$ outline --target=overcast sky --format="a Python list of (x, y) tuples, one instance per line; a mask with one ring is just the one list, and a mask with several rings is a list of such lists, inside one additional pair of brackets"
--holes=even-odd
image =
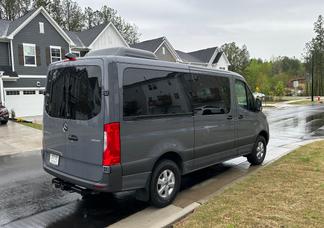
[(300, 58), (306, 42), (310, 40), (313, 36), (313, 24), (319, 14), (324, 14), (324, 0), (227, 0), (223, 1), (215, 0), (113, 0), (106, 1), (98, 0), (76, 0), (82, 7), (89, 6), (94, 9), (99, 9), (102, 5), (106, 4), (117, 10), (120, 15), (128, 21), (137, 25), (141, 34), (141, 41), (162, 36), (166, 36), (175, 49), (179, 49), (185, 51), (190, 51), (215, 46), (219, 46), (224, 43), (233, 41), (240, 45), (246, 44), (250, 53), (251, 57), (269, 59), (275, 56), (287, 56)]

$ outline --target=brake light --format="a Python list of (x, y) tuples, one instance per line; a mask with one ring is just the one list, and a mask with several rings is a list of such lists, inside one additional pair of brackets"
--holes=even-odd
[(75, 55), (72, 53), (68, 53), (65, 55), (65, 59), (66, 58), (68, 59), (64, 60), (64, 62), (71, 61), (76, 61), (77, 59), (76, 60), (76, 55)]
[(120, 123), (117, 122), (115, 123), (104, 124), (104, 147), (103, 160), (102, 162), (103, 166), (108, 166), (112, 165), (119, 164), (121, 159), (120, 156)]

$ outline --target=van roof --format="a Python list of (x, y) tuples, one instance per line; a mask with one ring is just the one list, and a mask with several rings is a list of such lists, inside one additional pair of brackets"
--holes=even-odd
[(85, 55), (87, 56), (85, 57), (92, 56), (121, 56), (139, 58), (149, 59), (153, 59), (157, 60), (158, 59), (157, 56), (153, 53), (149, 51), (132, 48), (120, 47), (116, 47), (114, 48), (110, 48), (102, 49), (91, 51)]
[[(244, 80), (244, 77), (237, 73), (230, 71), (228, 71), (201, 66), (191, 65), (183, 63), (177, 63), (160, 60), (159, 61), (155, 54), (149, 51), (142, 50), (134, 48), (118, 47), (116, 48), (110, 48), (91, 51), (85, 56), (77, 59), (84, 60), (88, 59), (101, 58), (108, 59), (112, 61), (124, 63), (132, 63), (140, 65), (150, 65), (156, 67), (164, 67), (177, 69), (181, 69), (194, 70), (204, 72), (219, 73), (224, 75), (233, 76)], [(50, 65), (54, 65), (58, 64), (64, 61), (60, 61)]]

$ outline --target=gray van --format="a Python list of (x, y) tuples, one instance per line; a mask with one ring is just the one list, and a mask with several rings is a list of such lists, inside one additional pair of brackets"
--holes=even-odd
[(261, 110), (261, 103), (254, 98), (243, 77), (236, 73), (193, 66), (184, 64), (159, 61), (153, 53), (129, 48), (113, 48), (89, 52), (86, 57), (76, 59), (69, 55), (67, 60), (50, 64), (45, 95), (43, 143), (42, 157), (44, 170), (53, 175), (53, 185), (64, 190), (79, 192), (83, 195), (100, 193), (108, 193), (135, 190), (138, 199), (150, 201), (155, 207), (163, 207), (171, 203), (179, 190), (182, 175), (240, 156), (245, 156), (252, 165), (262, 164), (266, 154), (266, 147), (269, 140), (269, 130), (266, 117)]

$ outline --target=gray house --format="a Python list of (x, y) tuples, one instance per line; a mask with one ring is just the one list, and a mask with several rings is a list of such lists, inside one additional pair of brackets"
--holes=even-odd
[(171, 44), (166, 37), (159, 37), (159, 38), (148, 40), (138, 43), (131, 45), (131, 47), (149, 51), (153, 52), (159, 59), (172, 62), (182, 62), (181, 58), (179, 56)]
[(146, 50), (155, 53), (158, 58), (162, 60), (173, 62), (178, 62), (182, 63), (207, 67), (224, 70), (228, 70), (228, 66), (230, 65), (225, 53), (223, 51), (216, 47), (209, 48), (196, 51), (192, 52), (184, 52), (174, 49), (170, 42), (168, 41), (166, 37), (161, 37), (149, 40), (138, 43), (131, 45), (131, 47)]
[(179, 55), (183, 62), (188, 64), (202, 66), (218, 69), (224, 70), (228, 70), (230, 63), (226, 55), (223, 51), (216, 47), (211, 47), (213, 48), (209, 48), (186, 53), (178, 50), (176, 50), (177, 54)]
[(129, 46), (112, 23), (100, 25), (88, 30), (80, 32), (72, 32), (64, 31), (45, 10), (44, 8), (40, 7), (13, 21), (0, 20), (0, 102), (5, 104), (10, 111), (13, 110), (18, 117), (27, 116), (33, 116), (42, 114), (46, 77), (48, 65), (53, 62), (62, 60), (67, 52), (75, 52), (78, 56), (82, 56), (90, 50), (120, 46)]

